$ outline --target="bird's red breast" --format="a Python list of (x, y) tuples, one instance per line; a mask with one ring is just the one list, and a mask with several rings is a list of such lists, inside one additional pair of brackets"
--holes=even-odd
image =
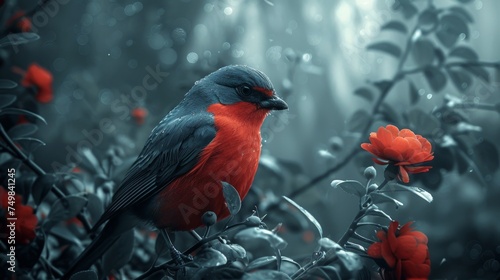
[(269, 110), (258, 109), (256, 105), (246, 102), (239, 102), (231, 105), (215, 104), (208, 106), (208, 111), (213, 114), (217, 131), (215, 138), (203, 150), (195, 167), (189, 172), (178, 178), (162, 191), (159, 197), (160, 208), (157, 214), (156, 225), (160, 228), (166, 228), (174, 230), (190, 230), (202, 226), (201, 217), (206, 211), (214, 211), (221, 220), (229, 215), (222, 192), (221, 181), (226, 181), (235, 187), (242, 200), (250, 188), (257, 169), (261, 150), (261, 143), (260, 128)]

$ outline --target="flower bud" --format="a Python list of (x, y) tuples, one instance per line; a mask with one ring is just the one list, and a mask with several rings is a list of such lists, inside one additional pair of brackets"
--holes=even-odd
[(364, 177), (369, 180), (373, 179), (375, 178), (377, 174), (376, 169), (372, 166), (367, 167), (364, 171)]
[(257, 216), (249, 216), (245, 221), (245, 225), (250, 226), (248, 227), (260, 226), (261, 222), (261, 219)]
[(378, 189), (378, 185), (376, 184), (372, 184), (368, 187), (367, 192), (370, 193)]
[(202, 223), (206, 226), (211, 226), (215, 224), (217, 220), (217, 216), (214, 212), (210, 211), (206, 211), (202, 216)]

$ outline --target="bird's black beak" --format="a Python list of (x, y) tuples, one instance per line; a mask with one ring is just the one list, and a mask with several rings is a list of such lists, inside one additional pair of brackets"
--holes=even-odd
[(262, 108), (272, 110), (283, 110), (288, 109), (288, 106), (286, 102), (277, 96), (275, 95), (274, 95), (268, 99), (262, 100), (264, 101), (259, 102), (259, 107)]

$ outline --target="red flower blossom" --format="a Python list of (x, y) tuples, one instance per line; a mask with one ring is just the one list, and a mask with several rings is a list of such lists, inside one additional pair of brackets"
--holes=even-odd
[(28, 68), (21, 83), (24, 87), (34, 86), (37, 88), (37, 92), (36, 97), (37, 100), (42, 103), (46, 103), (50, 102), (53, 98), (53, 92), (52, 87), (53, 77), (51, 73), (37, 64), (31, 64)]
[(372, 244), (367, 251), (368, 255), (376, 259), (383, 259), (385, 265), (382, 269), (383, 279), (388, 280), (421, 279), (428, 279), (430, 272), (430, 262), (428, 248), (427, 244), (428, 240), (426, 235), (421, 232), (412, 230), (410, 221), (398, 230), (399, 222), (393, 221), (386, 232), (383, 230), (377, 232), (377, 236), (381, 241)]
[(20, 31), (25, 32), (30, 32), (32, 27), (32, 24), (30, 19), (26, 17), (25, 16), (25, 12), (21, 10), (15, 13), (11, 16), (7, 22), (8, 27), (9, 26), (15, 23), (15, 27), (17, 27)]
[(18, 195), (15, 195), (15, 202), (14, 206), (10, 205), (8, 200), (9, 196), (7, 191), (2, 187), (0, 185), (0, 212), (4, 213), (5, 217), (0, 217), (0, 235), (2, 239), (6, 239), (10, 234), (9, 229), (7, 226), (8, 221), (6, 219), (7, 217), (11, 217), (8, 213), (8, 206), (15, 208), (15, 216), (17, 219), (15, 225), (15, 237), (17, 243), (26, 244), (30, 243), (34, 239), (36, 235), (35, 230), (38, 220), (36, 216), (33, 212), (33, 208), (22, 204), (22, 197)]
[(141, 107), (136, 107), (138, 108), (133, 109), (131, 113), (131, 115), (135, 120), (138, 125), (140, 125), (144, 124), (145, 120), (148, 115), (148, 111), (145, 108)]
[(409, 183), (409, 177), (408, 173), (420, 173), (429, 171), (432, 166), (416, 166), (414, 165), (429, 161), (433, 159), (432, 147), (429, 141), (420, 135), (417, 135), (409, 129), (403, 129), (400, 131), (395, 125), (387, 125), (385, 128), (381, 127), (375, 132), (370, 133), (370, 143), (362, 143), (360, 147), (378, 157), (373, 159), (375, 163), (383, 165), (389, 164), (399, 167), (399, 171), (398, 178), (405, 183)]

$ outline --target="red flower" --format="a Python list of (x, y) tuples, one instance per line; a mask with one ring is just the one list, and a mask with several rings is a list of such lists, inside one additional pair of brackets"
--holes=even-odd
[(30, 19), (26, 17), (25, 16), (25, 12), (21, 10), (14, 13), (7, 22), (8, 27), (14, 23), (16, 24), (15, 27), (17, 27), (20, 31), (25, 32), (30, 32), (31, 30), (32, 24)]
[(148, 114), (148, 112), (145, 108), (141, 107), (136, 107), (138, 108), (133, 109), (131, 113), (131, 115), (135, 120), (138, 125), (143, 125)]
[(51, 73), (37, 64), (31, 64), (28, 68), (23, 78), (22, 82), (21, 82), (23, 86), (27, 87), (31, 86), (35, 86), (37, 89), (36, 99), (42, 103), (46, 103), (50, 102), (53, 98), (53, 93), (52, 86), (53, 78)]
[(428, 240), (426, 235), (421, 232), (412, 230), (410, 221), (398, 230), (399, 222), (393, 221), (386, 232), (382, 230), (377, 232), (377, 236), (381, 241), (372, 244), (367, 251), (368, 255), (376, 259), (383, 259), (385, 266), (382, 270), (384, 280), (424, 279), (428, 279), (430, 272), (430, 262), (428, 248), (427, 244)]
[(9, 197), (8, 193), (4, 188), (0, 186), (0, 211), (4, 213), (5, 217), (0, 217), (0, 235), (2, 239), (6, 239), (10, 234), (10, 229), (6, 226), (10, 222), (5, 218), (11, 217), (9, 213), (11, 209), (10, 207), (14, 208), (15, 217), (18, 219), (15, 222), (15, 237), (17, 243), (26, 244), (30, 243), (34, 239), (36, 235), (35, 230), (38, 220), (36, 216), (33, 212), (33, 208), (22, 204), (22, 197), (18, 195), (15, 195), (15, 203), (12, 205), (9, 204)]
[(371, 143), (362, 143), (360, 147), (378, 157), (373, 159), (375, 163), (383, 165), (389, 164), (399, 167), (399, 171), (398, 178), (405, 183), (409, 183), (409, 177), (408, 173), (420, 173), (429, 171), (432, 166), (416, 166), (414, 165), (429, 161), (433, 159), (432, 147), (429, 141), (420, 135), (417, 135), (409, 129), (403, 129), (400, 131), (395, 125), (387, 125), (385, 128), (381, 127), (375, 132), (370, 133), (369, 139)]

